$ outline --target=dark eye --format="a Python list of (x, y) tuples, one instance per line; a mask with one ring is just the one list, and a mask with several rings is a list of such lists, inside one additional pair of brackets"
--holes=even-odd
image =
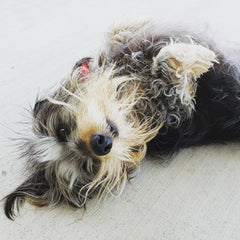
[(111, 132), (113, 137), (117, 137), (119, 135), (117, 127), (109, 120), (107, 120), (107, 124), (108, 124), (110, 128), (110, 132)]
[(64, 142), (68, 141), (67, 140), (68, 135), (69, 137), (70, 131), (70, 130), (68, 126), (64, 124), (59, 124), (57, 128), (56, 135), (59, 141)]
[(48, 100), (44, 100), (40, 101), (37, 101), (34, 107), (33, 111), (34, 117), (36, 117), (41, 108), (45, 106), (48, 102)]

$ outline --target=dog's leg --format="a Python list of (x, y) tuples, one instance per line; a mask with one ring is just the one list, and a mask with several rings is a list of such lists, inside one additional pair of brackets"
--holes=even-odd
[(121, 22), (123, 23), (113, 25), (106, 34), (105, 36), (105, 40), (108, 52), (113, 52), (118, 51), (119, 48), (124, 44), (128, 42), (136, 36), (138, 36), (139, 31), (144, 31), (144, 28), (152, 21), (149, 19), (142, 19), (144, 20), (130, 22), (132, 21)]
[(213, 65), (217, 60), (215, 53), (206, 47), (192, 43), (170, 43), (170, 44), (162, 48), (159, 52), (157, 56), (153, 58), (153, 62), (151, 68), (152, 74), (157, 74), (160, 70), (162, 74), (164, 74), (166, 78), (170, 80), (175, 88), (176, 93), (179, 97), (183, 106), (186, 106), (191, 112), (194, 108), (194, 99), (197, 87), (197, 80), (202, 74), (207, 72)]
[[(129, 40), (129, 38), (133, 38), (134, 34), (140, 30), (143, 31), (144, 27), (145, 26), (151, 22), (151, 20), (149, 19), (145, 19), (137, 21), (130, 22), (132, 21), (121, 22), (123, 23), (113, 25), (109, 30), (106, 36), (106, 39), (111, 42), (113, 41), (117, 42), (121, 42), (123, 43)], [(109, 43), (108, 41), (107, 44)]]

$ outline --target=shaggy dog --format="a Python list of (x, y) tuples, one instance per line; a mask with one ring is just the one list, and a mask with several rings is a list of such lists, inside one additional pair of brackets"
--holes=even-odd
[(81, 59), (74, 67), (71, 74), (54, 93), (37, 100), (32, 111), (31, 130), (22, 140), (22, 156), (28, 159), (27, 164), (31, 176), (13, 192), (6, 197), (5, 208), (5, 213), (8, 218), (13, 219), (15, 215), (14, 211), (15, 207), (19, 208), (24, 201), (39, 207), (64, 203), (79, 208), (85, 206), (87, 200), (93, 196), (101, 199), (113, 192), (120, 192), (135, 169), (147, 153), (162, 155), (170, 154), (184, 147), (206, 144), (212, 142), (221, 142), (239, 140), (240, 134), (240, 91), (239, 50), (234, 51), (236, 58), (225, 53), (218, 43), (209, 37), (180, 29), (163, 28), (159, 25), (151, 21), (141, 21), (132, 23), (122, 24), (112, 27), (106, 36), (105, 46), (97, 56)]

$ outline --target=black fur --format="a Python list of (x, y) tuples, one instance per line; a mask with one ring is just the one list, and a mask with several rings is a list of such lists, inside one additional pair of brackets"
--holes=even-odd
[(228, 64), (220, 65), (222, 64), (218, 64), (212, 69), (203, 75), (198, 81), (198, 86), (195, 99), (196, 101), (195, 110), (192, 118), (183, 121), (179, 128), (170, 127), (161, 129), (158, 136), (148, 143), (148, 152), (150, 153), (171, 154), (184, 147), (204, 145), (210, 143), (223, 143), (229, 141), (239, 141), (240, 139), (240, 74), (235, 67)]
[[(182, 148), (192, 146), (197, 146), (215, 142), (216, 143), (223, 143), (229, 141), (240, 141), (240, 72), (233, 62), (228, 61), (222, 54), (216, 50), (214, 46), (210, 43), (210, 47), (218, 56), (219, 63), (215, 63), (213, 68), (212, 68), (198, 79), (198, 86), (195, 98), (196, 103), (194, 112), (190, 119), (185, 119), (184, 110), (177, 101), (176, 106), (177, 111), (182, 113), (181, 115), (182, 119), (181, 124), (175, 127), (174, 120), (164, 126), (156, 137), (148, 143), (148, 153), (152, 155), (156, 154), (165, 155), (172, 154)], [(117, 63), (117, 66), (122, 69), (119, 75), (130, 75), (134, 74), (144, 76), (146, 80), (146, 89), (156, 79), (160, 78), (164, 79), (160, 66), (158, 71), (154, 77), (151, 72), (152, 58), (156, 56), (161, 49), (169, 40), (169, 36), (154, 36), (150, 35), (151, 39), (147, 41), (142, 41), (142, 39), (131, 39), (113, 56), (108, 59), (108, 61)], [(152, 96), (151, 92), (147, 95), (150, 100), (154, 110), (146, 109), (145, 115), (151, 115), (153, 111), (159, 110), (163, 116), (163, 118), (167, 118), (174, 109), (169, 110), (168, 105), (169, 99), (160, 94), (156, 97)], [(184, 37), (179, 38), (184, 42), (189, 42), (189, 39)], [(164, 83), (171, 85), (166, 78)], [(133, 52), (136, 56), (134, 61), (132, 56)], [(193, 38), (196, 43), (200, 42), (197, 39)], [(160, 91), (161, 86), (158, 86)]]
[[(5, 205), (5, 213), (7, 217), (11, 220), (13, 220), (15, 216), (14, 209), (16, 203), (17, 210), (17, 212), (23, 203), (24, 203), (25, 199), (28, 195), (34, 196), (36, 200), (37, 203), (38, 199), (38, 198), (42, 200), (42, 204), (40, 205), (39, 203), (39, 206), (43, 206), (48, 204), (48, 202), (46, 198), (47, 197), (46, 193), (48, 192), (50, 188), (48, 182), (46, 181), (44, 168), (40, 168), (38, 171), (34, 172), (34, 174), (30, 177), (12, 193), (5, 197), (6, 200)], [(45, 199), (45, 205), (43, 202), (44, 197)], [(45, 195), (46, 197), (43, 196)]]
[[(85, 184), (78, 182), (80, 183), (73, 187), (72, 192), (75, 192), (77, 205), (73, 204), (71, 200), (71, 196), (67, 196), (69, 193), (59, 191), (60, 186), (59, 186), (53, 169), (50, 176), (47, 169), (48, 161), (39, 165), (38, 169), (35, 170), (32, 175), (13, 192), (5, 197), (5, 209), (4, 207), (5, 214), (10, 220), (14, 220), (15, 216), (15, 206), (18, 213), (20, 208), (26, 200), (31, 204), (38, 207), (42, 207), (50, 205), (58, 205), (64, 203), (74, 208), (85, 207), (85, 200), (86, 202), (85, 191), (87, 190), (82, 190)], [(95, 192), (90, 191), (88, 195), (88, 200), (93, 196)], [(95, 170), (95, 174), (98, 172)], [(90, 180), (85, 180), (88, 182)]]

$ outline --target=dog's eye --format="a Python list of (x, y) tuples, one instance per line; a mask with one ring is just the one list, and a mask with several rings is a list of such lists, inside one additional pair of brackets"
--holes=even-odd
[(68, 126), (64, 124), (59, 124), (57, 128), (56, 135), (59, 141), (64, 142), (68, 141), (67, 140), (67, 136), (70, 134), (70, 130)]
[(117, 137), (119, 135), (117, 127), (109, 120), (107, 120), (107, 123), (110, 128), (110, 132), (111, 132), (113, 137)]

